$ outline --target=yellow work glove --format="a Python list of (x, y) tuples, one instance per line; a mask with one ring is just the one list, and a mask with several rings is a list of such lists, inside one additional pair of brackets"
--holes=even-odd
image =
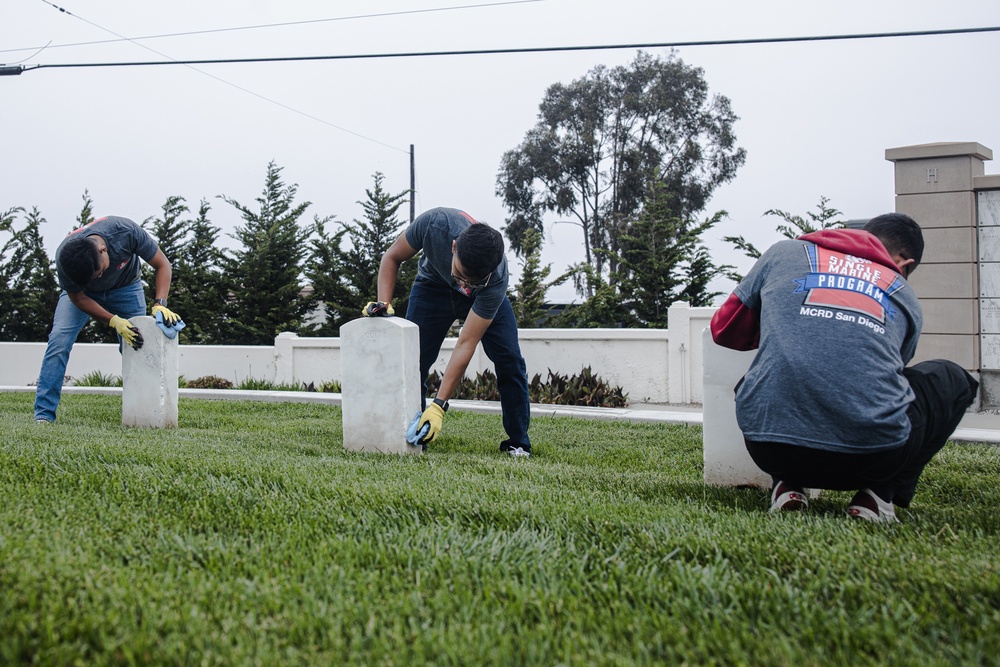
[(179, 315), (169, 309), (165, 306), (157, 303), (152, 308), (152, 314), (154, 318), (158, 312), (162, 312), (164, 324), (168, 326), (174, 326), (181, 319)]
[(368, 302), (363, 310), (363, 316), (367, 317), (386, 316), (394, 316), (394, 310), (389, 302), (376, 301), (378, 302)]
[(421, 415), (417, 429), (418, 433), (425, 425), (428, 425), (428, 430), (425, 436), (421, 438), (418, 444), (426, 444), (435, 440), (438, 436), (442, 428), (445, 411), (436, 403), (432, 402)]
[(109, 322), (109, 326), (114, 329), (123, 340), (132, 347), (137, 350), (141, 348), (144, 342), (141, 334), (137, 328), (133, 326), (131, 322), (116, 315), (113, 315)]

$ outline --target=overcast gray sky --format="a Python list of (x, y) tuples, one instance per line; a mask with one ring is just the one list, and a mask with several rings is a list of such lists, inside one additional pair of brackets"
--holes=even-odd
[[(456, 206), (499, 228), (506, 213), (493, 191), (501, 154), (518, 145), (534, 122), (546, 86), (583, 77), (593, 66), (628, 64), (634, 49), (548, 53), (185, 66), (42, 69), (0, 79), (0, 209), (37, 206), (46, 218), (45, 243), (50, 255), (81, 209), (83, 190), (89, 190), (97, 215), (122, 215), (139, 221), (157, 214), (168, 195), (181, 195), (194, 210), (203, 197), (213, 205), (212, 221), (228, 234), (240, 221), (236, 210), (215, 197), (221, 193), (250, 205), (262, 190), (267, 162), (275, 160), (314, 214), (348, 220), (362, 216), (359, 204), (376, 171), (384, 172), (388, 191), (409, 188), (409, 145), (416, 145), (416, 209)], [(994, 0), (845, 0), (823, 3), (801, 1), (543, 0), (512, 2), (433, 0), (338, 1), (182, 0), (156, 4), (134, 0), (4, 0), (0, 6), (0, 62), (29, 65), (182, 59), (362, 54), (722, 40), (969, 28), (1000, 25), (1000, 4)], [(850, 220), (894, 209), (892, 165), (883, 158), (886, 148), (941, 141), (974, 141), (1000, 152), (1000, 89), (995, 68), (1000, 59), (1000, 33), (781, 44), (682, 47), (678, 56), (703, 70), (711, 91), (728, 96), (739, 119), (735, 131), (749, 158), (733, 182), (718, 189), (705, 214), (724, 208), (730, 215), (707, 239), (718, 260), (749, 268), (750, 262), (718, 240), (724, 235), (743, 234), (763, 248), (775, 239), (777, 219), (762, 216), (770, 207), (805, 214), (824, 196)], [(551, 219), (543, 258), (557, 269), (582, 259), (581, 232)], [(197, 31), (212, 32), (141, 40), (134, 38)], [(293, 25), (237, 30), (224, 29), (280, 23)], [(573, 298), (566, 287), (549, 298)], [(992, 161), (986, 173), (1000, 172)], [(664, 57), (667, 49), (647, 49)]]

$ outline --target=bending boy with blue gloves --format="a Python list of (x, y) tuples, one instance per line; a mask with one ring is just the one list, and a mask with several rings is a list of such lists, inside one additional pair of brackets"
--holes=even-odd
[(144, 339), (128, 318), (146, 315), (145, 299), (140, 274), (140, 258), (155, 268), (155, 299), (152, 311), (165, 334), (171, 337), (184, 326), (179, 316), (167, 308), (167, 301), (172, 275), (171, 264), (148, 233), (132, 220), (112, 216), (99, 219), (70, 233), (56, 249), (57, 276), (62, 290), (56, 309), (37, 385), (34, 413), (35, 422), (54, 422), (71, 349), (80, 331), (91, 317), (106, 323), (117, 332), (119, 339), (136, 349), (141, 348)]
[[(530, 404), (525, 363), (519, 347), (516, 319), (506, 294), (509, 277), (502, 236), (499, 232), (475, 220), (465, 212), (452, 208), (436, 208), (419, 215), (381, 258), (378, 280), (378, 301), (367, 304), (364, 316), (387, 316), (395, 314), (390, 303), (401, 263), (423, 250), (418, 266), (418, 274), (411, 289), (406, 318), (419, 326), (421, 381), (425, 389), (420, 415), (410, 436), (425, 445), (437, 438), (441, 430), (449, 399), (461, 381), (480, 340), (486, 354), (495, 365), (504, 427), (508, 438), (500, 443), (500, 450), (514, 457), (530, 457), (531, 443), (529, 438)], [(429, 406), (426, 402), (426, 379), (450, 328), (456, 319), (464, 321), (437, 394)]]

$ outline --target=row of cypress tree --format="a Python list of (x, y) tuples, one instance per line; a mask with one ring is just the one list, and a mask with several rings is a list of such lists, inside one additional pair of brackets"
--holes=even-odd
[[(304, 220), (310, 201), (297, 201), (298, 185), (284, 183), (281, 167), (272, 162), (268, 165), (263, 191), (251, 206), (221, 194), (219, 199), (239, 211), (242, 221), (231, 235), (236, 243), (232, 250), (223, 246), (220, 228), (212, 223), (212, 205), (203, 199), (193, 211), (182, 196), (168, 196), (159, 214), (141, 221), (174, 266), (169, 307), (182, 316), (187, 326), (181, 333), (182, 344), (270, 345), (280, 331), (294, 331), (303, 335), (336, 336), (341, 325), (359, 315), (365, 303), (375, 298), (378, 264), (382, 253), (403, 229), (397, 211), (406, 201), (407, 192), (392, 194), (385, 191), (383, 174), (377, 172), (361, 203), (365, 217), (342, 223), (333, 216)], [(15, 207), (0, 213), (0, 289), (0, 341), (45, 341), (59, 293), (53, 262), (44, 248), (41, 230), (46, 221), (38, 208)], [(413, 259), (402, 268), (394, 297), (395, 308), (404, 313), (408, 291), (417, 267)], [(80, 342), (114, 342), (114, 331), (93, 321), (80, 333)], [(75, 228), (93, 221), (93, 202), (87, 192)], [(149, 302), (152, 298), (152, 269), (144, 266)]]

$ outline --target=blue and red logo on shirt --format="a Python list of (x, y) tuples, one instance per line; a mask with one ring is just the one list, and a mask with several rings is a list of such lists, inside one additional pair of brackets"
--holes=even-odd
[(889, 297), (906, 284), (894, 270), (874, 261), (827, 249), (816, 245), (809, 244), (804, 246), (811, 270), (804, 278), (793, 281), (798, 285), (794, 292), (807, 292), (804, 305), (835, 308), (859, 313), (885, 324), (887, 314), (891, 320), (895, 313)]

